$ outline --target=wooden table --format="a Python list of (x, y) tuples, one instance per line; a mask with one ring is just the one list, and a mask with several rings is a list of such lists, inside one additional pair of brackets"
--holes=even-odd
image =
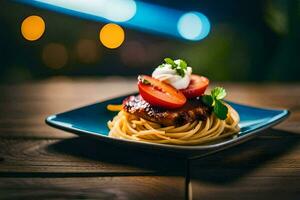
[(97, 80), (58, 78), (43, 81), (14, 85), (0, 85), (0, 199), (61, 199), (65, 198), (74, 199), (245, 199), (300, 199), (300, 85), (258, 84), (241, 84), (219, 83), (228, 90), (228, 99), (236, 102), (249, 104), (255, 106), (290, 109), (291, 115), (286, 121), (269, 130), (263, 132), (260, 136), (253, 140), (230, 149), (200, 159), (188, 161), (184, 158), (145, 152), (132, 149), (105, 144), (93, 139), (77, 137), (69, 133), (54, 129), (45, 125), (44, 120), (47, 115), (136, 91), (135, 81), (116, 77)]

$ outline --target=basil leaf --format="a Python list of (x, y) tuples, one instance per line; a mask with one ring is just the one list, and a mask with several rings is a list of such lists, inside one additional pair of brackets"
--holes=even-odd
[(176, 66), (176, 65), (172, 59), (170, 58), (165, 58), (164, 61), (168, 64), (173, 65), (171, 66)]
[(226, 92), (224, 88), (220, 87), (218, 87), (214, 88), (211, 92), (211, 94), (213, 98), (218, 100), (222, 99), (226, 96)]
[(211, 95), (203, 95), (202, 98), (203, 103), (206, 104), (206, 105), (211, 107), (212, 106), (214, 101)]
[(227, 118), (228, 108), (219, 100), (215, 100), (215, 104), (213, 110), (213, 111), (218, 118), (222, 120), (225, 120)]
[(187, 68), (187, 63), (183, 60), (180, 59), (179, 61), (179, 65), (181, 68), (186, 70)]

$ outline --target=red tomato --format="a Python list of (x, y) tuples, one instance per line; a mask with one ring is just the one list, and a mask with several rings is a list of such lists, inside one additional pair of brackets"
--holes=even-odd
[(181, 92), (170, 85), (166, 83), (160, 81), (149, 76), (144, 75), (140, 77), (144, 80), (143, 82), (139, 79), (138, 86), (140, 94), (143, 98), (147, 102), (152, 105), (170, 109), (178, 108), (184, 105), (186, 101), (186, 99), (182, 92)]
[(191, 98), (195, 97), (200, 96), (204, 93), (209, 84), (209, 79), (205, 78), (207, 77), (192, 74), (191, 76), (191, 80), (189, 86), (185, 89), (180, 90), (185, 96), (187, 98)]

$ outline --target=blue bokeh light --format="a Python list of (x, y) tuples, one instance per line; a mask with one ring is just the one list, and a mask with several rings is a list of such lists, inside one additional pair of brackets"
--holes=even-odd
[(209, 34), (210, 30), (210, 24), (206, 16), (198, 12), (189, 12), (184, 14), (179, 18), (177, 26), (178, 31), (181, 36), (186, 39), (191, 40), (200, 40), (204, 38)]
[(94, 16), (100, 16), (104, 18), (113, 22), (124, 22), (129, 20), (135, 15), (136, 11), (136, 2), (133, 0), (87, 0), (63, 0), (65, 1), (59, 0), (32, 0), (32, 2), (40, 3), (41, 5), (56, 6), (59, 8), (66, 9)]

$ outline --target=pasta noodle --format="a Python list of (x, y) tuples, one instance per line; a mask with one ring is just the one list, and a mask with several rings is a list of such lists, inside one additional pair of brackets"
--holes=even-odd
[(239, 124), (239, 115), (230, 105), (226, 104), (228, 108), (228, 114), (227, 119), (223, 120), (218, 119), (214, 114), (211, 114), (206, 120), (202, 121), (193, 121), (192, 123), (188, 123), (178, 127), (174, 126), (170, 126), (164, 127), (157, 123), (152, 122), (142, 118), (139, 118), (122, 110), (113, 118), (113, 120), (108, 122), (108, 126), (110, 130), (109, 136), (119, 138), (147, 142), (168, 144), (185, 145), (196, 145), (205, 143), (209, 142), (233, 135), (233, 134), (238, 133), (239, 129), (238, 122)]

